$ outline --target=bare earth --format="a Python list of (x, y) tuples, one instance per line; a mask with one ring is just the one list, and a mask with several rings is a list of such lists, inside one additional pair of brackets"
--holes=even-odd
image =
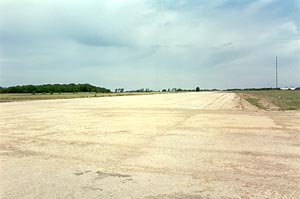
[(168, 94), (140, 96), (131, 96), (79, 99), (0, 103), (0, 197), (13, 199), (24, 198), (80, 198), (153, 199), (248, 198), (300, 198), (300, 111), (262, 111), (255, 108), (232, 93), (210, 92), (196, 93)]

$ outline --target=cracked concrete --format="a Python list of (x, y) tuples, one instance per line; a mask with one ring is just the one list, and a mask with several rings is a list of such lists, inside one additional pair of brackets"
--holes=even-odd
[(260, 111), (233, 93), (211, 92), (201, 92), (199, 93), (188, 93), (77, 99), (0, 103), (0, 198), (121, 198), (193, 198), (297, 198), (300, 194), (300, 111)]

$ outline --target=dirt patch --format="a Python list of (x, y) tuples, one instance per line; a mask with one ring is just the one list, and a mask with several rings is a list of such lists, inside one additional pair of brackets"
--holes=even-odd
[(87, 173), (92, 172), (89, 170), (87, 171), (80, 172), (76, 172), (73, 174), (80, 176)]
[(238, 94), (244, 99), (253, 105), (259, 108), (260, 109), (272, 111), (277, 111), (281, 109), (273, 103), (269, 100), (265, 98), (260, 98), (254, 95), (242, 93)]
[(98, 171), (96, 172), (98, 176), (97, 175), (97, 179), (101, 179), (109, 177), (113, 177), (124, 178), (128, 178), (131, 176), (126, 174), (112, 173), (107, 173)]

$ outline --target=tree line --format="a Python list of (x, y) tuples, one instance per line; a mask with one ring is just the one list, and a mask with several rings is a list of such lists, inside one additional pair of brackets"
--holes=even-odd
[(70, 92), (74, 93), (79, 92), (95, 92), (104, 93), (108, 93), (112, 92), (108, 89), (102, 87), (98, 87), (88, 84), (75, 84), (71, 83), (73, 84), (55, 84), (35, 85), (27, 85), (19, 86), (5, 87), (7, 88), (0, 87), (0, 93), (57, 93)]
[[(31, 85), (15, 86), (9, 87), (3, 88), (5, 87), (0, 87), (0, 93), (55, 93), (59, 93), (70, 92), (74, 93), (81, 92), (89, 92), (110, 93), (111, 91), (112, 90), (101, 87), (97, 87), (89, 84), (76, 84), (72, 83), (70, 84), (53, 84), (35, 85)], [(195, 92), (204, 91), (218, 91), (218, 89), (201, 89), (198, 87), (195, 89), (190, 89), (172, 88), (159, 90), (162, 92), (190, 92), (197, 91)], [(247, 88), (241, 89), (237, 88), (233, 88), (231, 89), (227, 89), (224, 91), (246, 91), (267, 90), (281, 90), (278, 88)], [(142, 88), (137, 90), (127, 91), (125, 92), (153, 92), (153, 90), (146, 88), (147, 89)], [(123, 89), (116, 89), (115, 93), (116, 92), (124, 92), (126, 91), (122, 88)], [(296, 90), (300, 90), (300, 87), (297, 87)]]
[[(242, 88), (244, 89), (236, 88), (227, 89), (224, 91), (255, 91), (270, 90), (281, 90), (281, 88), (271, 88), (267, 87), (269, 88)], [(298, 88), (295, 88), (295, 90), (300, 90), (300, 87), (296, 87)], [(289, 89), (287, 88), (287, 90), (291, 90)]]

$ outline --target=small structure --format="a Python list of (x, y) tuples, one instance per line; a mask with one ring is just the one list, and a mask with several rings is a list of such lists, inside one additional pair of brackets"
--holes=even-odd
[(280, 88), (280, 90), (296, 90), (296, 88), (294, 87), (283, 87), (285, 88)]
[(123, 93), (124, 92), (124, 88), (116, 88), (115, 91), (115, 93)]

